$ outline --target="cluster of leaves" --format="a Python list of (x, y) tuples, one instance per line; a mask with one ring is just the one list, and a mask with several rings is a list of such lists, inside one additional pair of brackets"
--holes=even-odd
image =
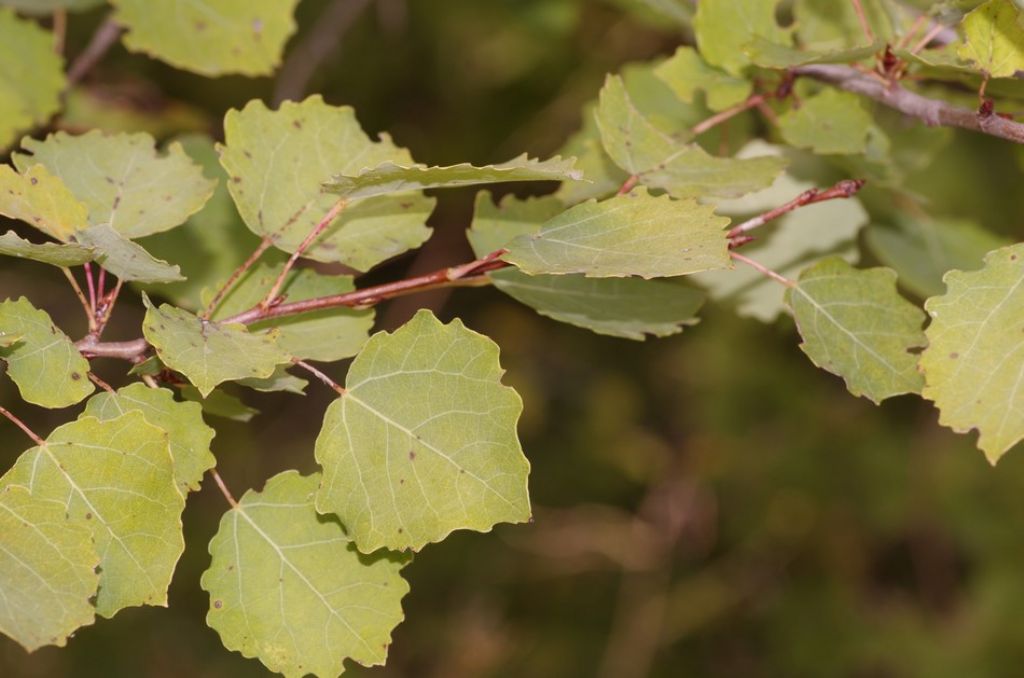
[[(672, 335), (693, 324), (706, 296), (766, 322), (790, 312), (813, 363), (844, 378), (851, 393), (877, 401), (913, 392), (937, 403), (943, 425), (980, 432), (979, 445), (993, 462), (1024, 437), (1020, 311), (1024, 305), (1024, 250), (966, 224), (898, 214), (865, 230), (864, 242), (887, 267), (857, 269), (857, 240), (869, 217), (851, 188), (821, 201), (804, 174), (868, 177), (881, 199), (900, 204), (899, 180), (946, 140), (946, 130), (920, 130), (848, 93), (793, 75), (795, 66), (844, 62), (867, 68), (887, 44), (911, 72), (942, 82), (985, 84), (997, 108), (1020, 93), (1012, 76), (1024, 67), (1021, 15), (1010, 0), (989, 0), (963, 17), (961, 39), (938, 49), (905, 49), (923, 22), (890, 0), (865, 0), (836, 12), (835, 2), (795, 0), (793, 28), (777, 23), (777, 0), (702, 0), (694, 15), (685, 1), (644, 2), (647, 14), (692, 28), (697, 41), (660, 62), (635, 65), (608, 77), (580, 132), (550, 161), (521, 158), (485, 167), (421, 165), (386, 135), (374, 140), (361, 129), (351, 108), (331, 106), (316, 96), (272, 110), (257, 100), (225, 115), (223, 144), (194, 135), (160, 148), (149, 134), (63, 133), (24, 139), (0, 173), (0, 213), (50, 239), (39, 243), (12, 231), (0, 235), (0, 253), (60, 267), (78, 290), (73, 267), (86, 266), (90, 333), (76, 343), (27, 298), (0, 302), (0, 358), (25, 402), (53, 409), (86, 403), (78, 417), (36, 441), (0, 479), (0, 629), (29, 649), (64, 643), (75, 629), (134, 605), (166, 605), (168, 584), (184, 547), (180, 518), (188, 496), (215, 465), (205, 416), (253, 416), (234, 394), (241, 388), (303, 393), (307, 383), (290, 371), (305, 369), (338, 391), (314, 445), (319, 474), (281, 473), (231, 503), (209, 548), (213, 561), (200, 582), (210, 596), (209, 622), (228, 647), (287, 675), (338, 675), (347, 657), (364, 665), (382, 664), (408, 587), (401, 573), (411, 554), (459, 529), (489, 531), (497, 523), (529, 520), (528, 465), (515, 432), (522, 401), (502, 380), (497, 345), (455, 321), (445, 325), (425, 310), (393, 333), (372, 333), (375, 303), (388, 295), (387, 285), (357, 293), (354, 275), (327, 274), (300, 259), (363, 273), (426, 242), (435, 201), (424, 190), (505, 182), (562, 182), (554, 194), (528, 199), (479, 193), (469, 240), (479, 260), (441, 272), (422, 286), (484, 281), (546, 316), (603, 334), (631, 339)], [(204, 75), (268, 73), (278, 63), (296, 2), (112, 1), (127, 47)], [(48, 33), (31, 20), (0, 9), (0, 61), (7, 67), (0, 144), (56, 113), (65, 82)], [(138, 287), (146, 311), (139, 341), (105, 346), (100, 337), (123, 281)], [(91, 375), (89, 361), (99, 355), (129, 358), (137, 381), (115, 390)], [(306, 363), (352, 359), (343, 387)], [(99, 2), (48, 2), (45, 10), (76, 10)], [(778, 123), (757, 138), (754, 111)], [(897, 282), (926, 301), (923, 310), (899, 294)], [(733, 259), (752, 262), (756, 268), (733, 270)], [(111, 293), (102, 281), (108, 273), (119, 281)], [(93, 267), (102, 269), (97, 300)]]

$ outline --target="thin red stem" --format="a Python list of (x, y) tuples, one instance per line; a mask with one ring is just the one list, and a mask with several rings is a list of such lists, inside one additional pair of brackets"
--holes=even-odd
[(323, 383), (334, 390), (340, 395), (346, 394), (346, 389), (333, 380), (320, 370), (306, 362), (298, 359), (293, 359), (292, 363), (305, 370), (314, 376)]
[(788, 202), (764, 213), (738, 224), (728, 231), (727, 236), (732, 242), (746, 233), (767, 223), (785, 214), (807, 205), (834, 199), (845, 199), (854, 196), (865, 184), (865, 180), (843, 180), (828, 189), (823, 190), (815, 188), (809, 189)]
[(123, 285), (122, 279), (117, 279), (115, 286), (111, 292), (101, 299), (100, 306), (97, 310), (97, 320), (98, 326), (95, 332), (97, 338), (103, 333), (111, 317)]
[(87, 318), (89, 331), (91, 333), (96, 331), (96, 323), (94, 310), (90, 305), (82, 289), (69, 268), (65, 267), (61, 267), (62, 272), (71, 285), (74, 292), (79, 301), (82, 306)]
[(336, 202), (333, 206), (301, 243), (290, 257), (270, 290), (259, 306), (264, 309), (268, 308), (278, 300), (280, 291), (284, 284), (288, 274), (300, 258), (313, 243), (333, 222), (344, 209), (348, 203), (347, 199), (342, 199)]
[(19, 428), (39, 446), (45, 445), (45, 441), (18, 418), (10, 412), (1, 406), (0, 407), (0, 413), (12, 422)]
[(77, 84), (102, 58), (106, 53), (117, 41), (120, 36), (122, 29), (112, 18), (107, 18), (99, 27), (93, 35), (89, 43), (72, 64), (68, 70), (67, 79), (69, 86)]
[(91, 381), (101, 388), (109, 393), (114, 393), (113, 387), (99, 377), (97, 375), (90, 371), (88, 375)]
[(226, 485), (216, 469), (210, 469), (209, 473), (210, 473), (222, 494), (225, 498), (232, 508), (238, 509), (238, 504), (231, 492), (228, 489)]
[(254, 265), (271, 245), (272, 241), (269, 237), (265, 237), (246, 261), (241, 264), (229, 277), (213, 297), (207, 307), (199, 316), (204, 319), (209, 319), (216, 310), (223, 299), (242, 275)]
[(84, 267), (88, 291), (89, 291), (89, 295), (90, 307), (94, 315), (96, 306), (96, 286), (92, 271), (92, 266), (90, 262), (85, 262)]
[(853, 6), (856, 13), (862, 29), (869, 44), (874, 43), (875, 37), (866, 16), (861, 0), (851, 0)]
[(770, 97), (770, 95), (764, 94), (753, 94), (744, 101), (720, 112), (704, 120), (693, 127), (691, 131), (695, 136), (699, 135), (732, 118), (741, 113), (765, 103)]
[(795, 287), (797, 283), (775, 272), (756, 261), (749, 258), (734, 251), (730, 251), (730, 256), (734, 259), (742, 262), (752, 267), (767, 277), (788, 287)]

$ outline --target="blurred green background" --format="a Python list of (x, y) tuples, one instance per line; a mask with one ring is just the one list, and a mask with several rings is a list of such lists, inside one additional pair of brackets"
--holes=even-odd
[[(405, 571), (413, 587), (385, 669), (352, 668), (345, 675), (443, 678), (524, 676), (973, 677), (1022, 675), (1024, 652), (1024, 458), (1016, 451), (993, 470), (968, 438), (937, 427), (935, 411), (916, 398), (898, 398), (879, 408), (848, 395), (840, 380), (816, 369), (801, 354), (789, 319), (768, 327), (712, 305), (699, 325), (674, 338), (638, 343), (605, 338), (542, 318), (488, 288), (412, 297), (381, 307), (379, 326), (392, 329), (420, 306), (431, 306), (445, 319), (457, 316), (499, 342), (508, 379), (527, 403), (520, 430), (529, 459), (535, 522), (482, 534), (460, 533), (423, 551)], [(580, 125), (580, 109), (598, 90), (605, 74), (629, 62), (670, 54), (685, 36), (630, 10), (628, 0), (375, 0), (359, 11), (304, 89), (355, 107), (366, 130), (387, 130), (421, 162), (500, 161), (522, 152), (550, 154)], [(31, 655), (0, 637), (0, 677), (189, 676), (193, 678), (267, 675), (260, 663), (226, 651), (203, 620), (208, 600), (197, 581), (210, 560), (205, 548), (226, 505), (209, 481), (185, 509), (186, 549), (170, 592), (170, 608), (133, 609), (79, 631), (66, 649), (47, 648)], [(85, 125), (136, 120), (163, 136), (188, 128), (218, 133), (222, 112), (255, 97), (271, 100), (296, 84), (286, 79), (200, 78), (116, 48), (96, 71), (69, 117)], [(1020, 156), (1001, 142), (958, 133), (931, 163), (906, 180), (936, 214), (967, 218), (1018, 240), (1022, 225)], [(238, 496), (286, 467), (313, 471), (312, 443), (331, 393), (313, 384), (308, 397), (248, 394), (245, 400), (265, 411), (248, 425), (218, 420), (215, 447), (222, 475)], [(387, 279), (464, 260), (473, 192), (445, 193), (433, 221), (436, 238), (423, 252), (402, 258), (371, 277)], [(84, 332), (78, 308), (59, 272), (6, 260), (0, 266), (0, 297), (28, 295), (76, 337)], [(74, 415), (27, 406), (0, 380), (0, 401), (44, 433)], [(131, 294), (119, 308), (108, 338), (131, 338), (139, 333), (139, 308)], [(304, 45), (331, 2), (306, 0), (299, 7), (300, 30), (290, 46)], [(101, 11), (71, 17), (69, 49), (78, 50), (104, 15)], [(0, 421), (0, 468), (27, 446), (21, 432)], [(116, 384), (123, 382), (123, 365), (97, 361), (96, 370)]]

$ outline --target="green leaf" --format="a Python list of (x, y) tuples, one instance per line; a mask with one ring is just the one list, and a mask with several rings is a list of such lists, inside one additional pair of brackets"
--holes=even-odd
[(697, 91), (705, 91), (708, 107), (715, 111), (721, 111), (742, 102), (751, 94), (752, 88), (751, 82), (743, 78), (736, 77), (707, 64), (692, 47), (684, 46), (677, 49), (675, 54), (655, 69), (654, 73), (669, 86), (682, 101), (692, 104)]
[(1, 330), (0, 331), (0, 348), (8, 348), (16, 344), (24, 338), (24, 334)]
[(855, 269), (839, 257), (829, 257), (802, 272), (797, 285), (788, 289), (786, 299), (792, 310), (803, 341), (801, 348), (818, 367), (842, 377), (852, 395), (866, 397), (876, 403), (895, 395), (920, 392), (924, 380), (917, 369), (917, 356), (910, 351), (925, 346), (927, 341), (921, 329), (926, 316), (919, 308), (902, 298), (896, 290), (896, 273), (889, 268)]
[(148, 423), (140, 412), (132, 412), (105, 422), (89, 416), (64, 425), (52, 432), (45, 444), (26, 451), (0, 480), (0, 487), (25, 486), (34, 498), (57, 503), (74, 524), (91, 528), (95, 549), (100, 555), (99, 588), (95, 603), (98, 614), (108, 618), (123, 608), (141, 605), (167, 606), (167, 589), (184, 546), (181, 517), (185, 502), (176, 485), (166, 432)]
[(964, 33), (965, 43), (958, 48), (957, 56), (974, 63), (982, 70), (994, 78), (1013, 77), (1017, 71), (1024, 71), (1024, 26), (1018, 20), (1018, 10), (1010, 0), (989, 0), (965, 16), (961, 25)]
[(445, 326), (425, 309), (394, 333), (376, 333), (349, 368), (346, 392), (329, 406), (316, 445), (316, 459), (324, 467), (324, 478), (316, 501), (319, 512), (337, 514), (363, 554), (382, 548), (418, 550), (460, 528), (487, 532), (498, 522), (524, 522), (531, 516), (526, 483), (529, 467), (516, 435), (516, 423), (523, 407), (517, 393), (499, 381), (503, 371), (498, 362), (498, 347), (489, 339), (465, 328), (459, 319)]
[(15, 141), (19, 132), (47, 122), (60, 108), (59, 97), (66, 85), (61, 58), (53, 50), (53, 36), (34, 22), (18, 18), (11, 9), (0, 8), (0, 63), (3, 67), (0, 83), (0, 149), (8, 147)]
[(583, 111), (583, 127), (568, 140), (561, 150), (564, 155), (569, 155), (577, 158), (576, 166), (582, 171), (587, 181), (564, 183), (553, 196), (567, 206), (574, 205), (589, 199), (600, 199), (613, 194), (620, 188), (629, 175), (619, 168), (604, 150), (592, 107), (588, 105)]
[[(230, 176), (229, 189), (247, 226), (257, 235), (271, 238), (276, 247), (293, 253), (337, 202), (339, 197), (322, 192), (322, 185), (338, 173), (351, 173), (387, 162), (410, 165), (413, 161), (407, 150), (395, 146), (386, 133), (375, 143), (360, 128), (352, 108), (329, 106), (317, 95), (300, 103), (284, 102), (278, 111), (269, 110), (259, 101), (250, 102), (242, 111), (230, 110), (225, 118), (226, 146), (222, 149), (221, 162)], [(424, 225), (436, 202), (417, 193), (352, 200), (338, 218), (314, 242), (303, 256), (323, 262), (340, 262), (362, 271), (424, 243), (431, 231)]]
[(117, 10), (115, 20), (127, 29), (122, 41), (129, 50), (142, 52), (177, 67), (208, 76), (237, 73), (249, 76), (271, 75), (280, 62), (284, 45), (296, 28), (293, 13), (298, 0), (247, 0), (243, 2), (228, 0), (110, 0)]
[(305, 389), (308, 385), (308, 381), (288, 373), (285, 367), (279, 366), (271, 376), (266, 378), (250, 378), (239, 380), (237, 384), (262, 392), (286, 392), (305, 396)]
[[(256, 335), (273, 333), (278, 346), (293, 357), (330, 362), (354, 356), (368, 338), (374, 319), (374, 309), (335, 308), (258, 322), (249, 325), (249, 331)], [(225, 298), (213, 316), (213, 320), (222, 320), (241, 312), (246, 311), (260, 303), (278, 278), (284, 263), (277, 265), (259, 265), (250, 269)], [(353, 278), (345, 275), (335, 276), (321, 274), (311, 269), (291, 269), (280, 292), (291, 302), (347, 293), (355, 289)]]
[(20, 175), (9, 166), (0, 164), (0, 214), (29, 224), (43, 233), (65, 243), (72, 235), (88, 227), (88, 212), (86, 207), (76, 199), (60, 179), (52, 175), (41, 165), (33, 166)]
[(677, 281), (667, 280), (645, 280), (634, 278), (614, 279), (595, 279), (579, 275), (557, 276), (529, 276), (513, 270), (502, 270), (490, 274), (496, 288), (545, 316), (605, 335), (644, 341), (647, 334), (663, 337), (679, 333), (684, 327), (697, 324), (696, 314), (705, 301), (702, 293)]
[(431, 188), (450, 188), (464, 186), (519, 181), (579, 181), (583, 179), (582, 172), (574, 167), (575, 159), (557, 157), (542, 161), (523, 155), (504, 163), (479, 167), (466, 163), (442, 167), (431, 167), (423, 165), (405, 166), (389, 162), (351, 174), (338, 174), (323, 185), (324, 190), (338, 195), (343, 198), (355, 198), (406, 192)]
[(99, 224), (73, 234), (73, 238), (77, 243), (93, 250), (97, 262), (105, 269), (123, 280), (156, 283), (182, 280), (179, 267), (153, 257), (143, 248), (105, 224)]
[(574, 207), (546, 222), (538, 233), (518, 237), (509, 244), (506, 259), (528, 274), (561, 274), (582, 273), (590, 277), (669, 277), (729, 267), (728, 244), (724, 229), (729, 220), (715, 215), (713, 207), (699, 204), (693, 200), (676, 201), (666, 196), (654, 197), (641, 188), (634, 193), (615, 197), (602, 202), (590, 201)]
[(219, 530), (210, 543), (211, 567), (202, 576), (201, 585), (211, 596), (207, 624), (218, 632), (226, 648), (260, 660), (268, 669), (291, 677), (340, 675), (346, 658), (368, 667), (384, 664), (393, 629), (404, 619), (400, 601), (410, 588), (399, 572), (409, 560), (389, 552), (367, 557), (357, 552), (342, 526), (332, 517), (319, 516), (313, 506), (320, 475), (303, 477), (295, 471), (286, 471), (268, 480), (262, 492), (249, 491), (221, 520)]
[(775, 156), (739, 159), (712, 157), (698, 145), (680, 143), (690, 135), (672, 135), (663, 131), (647, 117), (632, 98), (621, 78), (609, 75), (601, 92), (599, 105), (595, 115), (605, 149), (618, 165), (645, 185), (665, 190), (674, 197), (735, 197), (769, 186), (786, 165), (785, 159)]
[[(829, 0), (796, 0), (793, 10), (797, 35), (800, 43), (815, 51), (836, 51), (856, 48), (864, 43), (865, 35), (854, 3)], [(873, 33), (882, 41), (890, 40), (893, 35), (893, 23), (903, 17), (889, 0), (860, 0), (860, 4)]]
[(862, 98), (854, 94), (830, 88), (826, 89), (801, 101), (800, 106), (791, 108), (779, 117), (778, 125), (783, 138), (790, 145), (811, 150), (820, 154), (856, 154), (865, 152), (869, 129), (873, 124), (872, 117), (862, 104)]
[(192, 216), (181, 226), (169, 231), (145, 238), (138, 243), (158, 258), (177, 263), (186, 280), (162, 285), (157, 289), (160, 296), (178, 306), (199, 311), (202, 291), (227, 278), (259, 244), (259, 240), (248, 230), (238, 213), (227, 188), (228, 176), (221, 166), (213, 141), (206, 135), (188, 135), (178, 139), (187, 154), (202, 167), (206, 178), (218, 181), (214, 193), (201, 210)]
[[(682, 326), (696, 324), (695, 314), (703, 303), (704, 295), (675, 281), (603, 278), (587, 278), (581, 275), (529, 276), (513, 270), (502, 270), (490, 274), (496, 288), (548, 317), (602, 334), (640, 340), (647, 334), (665, 336), (681, 332)], [(468, 235), (477, 257), (502, 248), (517, 236), (536, 233), (543, 223), (565, 209), (557, 200), (550, 196), (521, 200), (507, 194), (496, 206), (488, 193), (478, 194), (472, 227)]]
[(874, 224), (867, 229), (865, 241), (871, 251), (882, 263), (895, 269), (899, 275), (900, 283), (913, 293), (924, 298), (943, 294), (946, 288), (942, 280), (944, 274), (951, 269), (972, 270), (982, 267), (985, 253), (1009, 244), (1006, 239), (996, 235), (972, 221), (946, 218), (920, 219), (906, 217), (898, 219), (896, 228)]
[(0, 234), (0, 255), (4, 255), (28, 259), (61, 267), (70, 267), (79, 265), (93, 260), (93, 251), (87, 248), (72, 244), (45, 243), (39, 244), (32, 243), (19, 237), (12, 231)]
[(277, 365), (289, 362), (291, 357), (275, 344), (275, 333), (259, 334), (250, 333), (245, 326), (206, 321), (184, 310), (165, 304), (158, 308), (147, 301), (147, 312), (143, 324), (143, 334), (155, 349), (160, 360), (169, 367), (185, 375), (204, 397), (208, 396), (219, 383), (253, 377), (264, 378), (273, 374)]
[(175, 401), (172, 392), (164, 388), (153, 389), (139, 382), (118, 389), (115, 393), (101, 392), (88, 401), (82, 416), (91, 416), (103, 421), (116, 418), (128, 412), (140, 411), (148, 422), (167, 433), (176, 481), (183, 494), (198, 490), (204, 473), (215, 466), (216, 461), (210, 449), (215, 431), (204, 423), (199, 404)]
[(212, 194), (215, 183), (203, 177), (202, 168), (191, 161), (180, 144), (172, 143), (165, 155), (157, 152), (154, 139), (149, 134), (108, 134), (95, 130), (76, 137), (61, 131), (50, 135), (44, 141), (25, 139), (21, 146), (29, 154), (15, 153), (11, 159), (21, 172), (38, 163), (60, 178), (76, 198), (88, 207), (90, 225), (106, 224), (124, 236), (132, 239), (168, 230), (183, 223), (190, 215), (200, 210)]
[(777, 43), (755, 36), (752, 42), (744, 46), (744, 52), (753, 64), (766, 68), (785, 69), (810, 64), (837, 63), (849, 63), (863, 61), (886, 47), (884, 41), (878, 40), (871, 44), (836, 50), (820, 50), (798, 49)]
[[(842, 253), (844, 259), (856, 261), (855, 240), (859, 231), (868, 221), (868, 214), (856, 198), (823, 202), (803, 207), (757, 229), (755, 241), (742, 247), (745, 254), (784, 276), (795, 279), (799, 273), (826, 254)], [(766, 322), (773, 322), (785, 308), (783, 287), (750, 267), (741, 266), (732, 270), (701, 273), (694, 277), (695, 281), (708, 289), (712, 298), (718, 301), (735, 304), (737, 313)], [(762, 213), (782, 204), (814, 186), (810, 183), (796, 180), (789, 173), (781, 175), (771, 187), (736, 200), (719, 202), (717, 210), (736, 219)], [(779, 153), (780, 149), (761, 142), (753, 142), (740, 153)]]
[(992, 464), (1024, 437), (1024, 391), (1020, 387), (1024, 373), (1024, 354), (1021, 350), (1022, 318), (1024, 314), (1024, 245), (1018, 244), (993, 251), (986, 256), (984, 269), (972, 272), (952, 271), (943, 277), (948, 290), (946, 294), (928, 299), (924, 306), (932, 320), (926, 332), (929, 344), (920, 361), (926, 384), (922, 396), (936, 404), (940, 411), (939, 423), (958, 432), (979, 431), (978, 445)]
[(35, 308), (26, 298), (0, 302), (0, 332), (21, 337), (15, 346), (0, 349), (0, 358), (8, 363), (8, 375), (17, 385), (22, 398), (31, 403), (49, 408), (64, 408), (79, 402), (95, 390), (88, 376), (89, 364), (66, 335), (54, 323), (46, 312)]
[(104, 0), (0, 0), (0, 5), (10, 6), (24, 13), (41, 15), (50, 14), (59, 9), (64, 9), (70, 11), (86, 11), (103, 4)]
[(221, 389), (216, 389), (204, 398), (194, 386), (186, 385), (181, 388), (181, 395), (187, 400), (198, 403), (202, 408), (203, 412), (209, 415), (243, 423), (251, 421), (254, 416), (260, 414), (258, 410), (247, 405), (238, 397)]
[(0, 489), (0, 600), (0, 632), (14, 639), (30, 652), (46, 645), (64, 646), (68, 637), (78, 628), (94, 622), (95, 610), (90, 599), (96, 593), (99, 577), (95, 571), (99, 558), (93, 545), (91, 531), (66, 519), (64, 502), (53, 502), (34, 497), (24, 488), (8, 486)]
[(783, 44), (789, 44), (789, 34), (777, 24), (775, 16), (778, 0), (746, 0), (739, 2), (732, 0), (701, 0), (693, 24), (700, 53), (707, 62), (734, 75), (739, 75), (749, 63), (742, 48), (758, 36), (773, 42)]

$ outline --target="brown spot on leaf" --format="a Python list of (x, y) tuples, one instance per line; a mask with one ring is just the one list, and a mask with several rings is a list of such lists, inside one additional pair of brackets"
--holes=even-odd
[(408, 456), (410, 460), (414, 460), (416, 457), (416, 455), (414, 451), (412, 450), (410, 450), (408, 454)]
[(30, 181), (32, 185), (37, 185), (38, 183), (38, 179), (34, 177), (32, 177), (31, 176)]
[(73, 381), (77, 381), (81, 380), (82, 377), (80, 373), (76, 372), (71, 372), (70, 377)]
[(216, 609), (221, 609), (223, 604), (221, 600), (215, 600), (213, 603), (213, 607)]

